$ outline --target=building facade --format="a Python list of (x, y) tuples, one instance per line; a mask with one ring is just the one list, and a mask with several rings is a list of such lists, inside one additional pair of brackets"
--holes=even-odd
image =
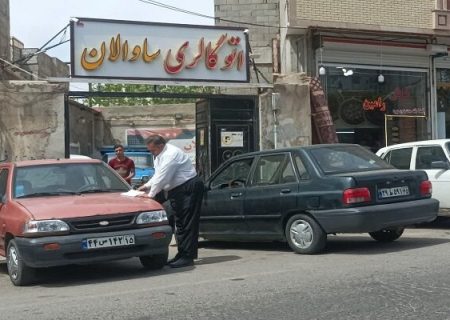
[[(0, 0), (0, 109), (2, 113), (0, 120), (0, 161), (11, 160), (51, 158), (60, 158), (65, 156), (65, 143), (64, 136), (67, 126), (64, 107), (65, 95), (69, 89), (67, 83), (50, 83), (44, 80), (51, 76), (67, 77), (69, 73), (68, 67), (65, 63), (42, 52), (39, 53), (37, 48), (26, 48), (21, 41), (11, 36), (10, 29), (9, 0)], [(78, 139), (77, 132), (82, 132), (83, 136), (90, 136), (83, 141), (93, 141), (93, 132), (82, 123), (69, 126), (73, 138)], [(75, 103), (71, 103), (69, 107), (74, 114), (83, 113), (85, 118), (92, 121), (96, 117), (96, 113), (81, 107)], [(91, 154), (93, 147), (86, 143), (86, 147), (81, 145), (80, 150), (87, 154)]]
[[(267, 73), (268, 60), (272, 59), (272, 74), (305, 73), (310, 76), (319, 76), (327, 95), (329, 107), (340, 141), (363, 144), (374, 150), (383, 145), (416, 140), (450, 137), (450, 60), (447, 55), (450, 42), (450, 1), (440, 0), (391, 1), (349, 0), (336, 1), (322, 0), (216, 0), (216, 17), (220, 20), (234, 20), (251, 23), (260, 21), (267, 26), (250, 26), (250, 44), (267, 60), (261, 61), (255, 60), (257, 66), (265, 67)], [(262, 11), (269, 3), (277, 7), (267, 12)], [(266, 32), (270, 33), (263, 42), (259, 37)], [(262, 19), (259, 14), (265, 14), (273, 20)], [(244, 8), (254, 5), (249, 14)], [(277, 9), (278, 19), (273, 18)], [(268, 25), (279, 26), (273, 29)]]

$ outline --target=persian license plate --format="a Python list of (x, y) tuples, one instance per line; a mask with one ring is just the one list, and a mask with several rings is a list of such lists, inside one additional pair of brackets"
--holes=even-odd
[(393, 197), (406, 196), (410, 194), (408, 186), (398, 186), (400, 187), (384, 188), (378, 189), (378, 196), (380, 199), (389, 198)]
[(118, 247), (134, 245), (135, 243), (135, 239), (134, 235), (121, 235), (119, 236), (102, 237), (96, 238), (90, 238), (82, 240), (82, 248), (86, 250), (113, 247)]

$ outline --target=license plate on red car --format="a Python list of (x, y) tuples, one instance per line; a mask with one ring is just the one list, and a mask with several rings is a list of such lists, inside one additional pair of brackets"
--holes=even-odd
[(407, 196), (410, 194), (408, 186), (400, 186), (398, 187), (386, 188), (382, 188), (378, 189), (378, 197), (381, 199), (396, 197), (403, 196)]
[(86, 250), (113, 247), (118, 247), (134, 245), (135, 243), (135, 239), (134, 235), (119, 235), (117, 236), (101, 237), (84, 239), (82, 242), (82, 248)]

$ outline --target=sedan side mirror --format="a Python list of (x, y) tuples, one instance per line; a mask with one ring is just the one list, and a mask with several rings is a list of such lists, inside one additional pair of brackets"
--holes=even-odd
[(434, 169), (441, 169), (446, 170), (450, 169), (450, 165), (449, 162), (445, 161), (435, 161), (431, 162), (431, 168)]

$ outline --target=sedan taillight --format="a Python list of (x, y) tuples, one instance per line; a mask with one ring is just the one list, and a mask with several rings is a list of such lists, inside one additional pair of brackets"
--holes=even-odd
[(430, 181), (426, 180), (424, 181), (422, 181), (420, 185), (420, 192), (421, 196), (431, 196), (432, 192), (432, 183)]
[(352, 189), (346, 189), (343, 194), (343, 203), (348, 205), (351, 204), (362, 203), (371, 201), (371, 196), (370, 192), (368, 188), (354, 188)]

